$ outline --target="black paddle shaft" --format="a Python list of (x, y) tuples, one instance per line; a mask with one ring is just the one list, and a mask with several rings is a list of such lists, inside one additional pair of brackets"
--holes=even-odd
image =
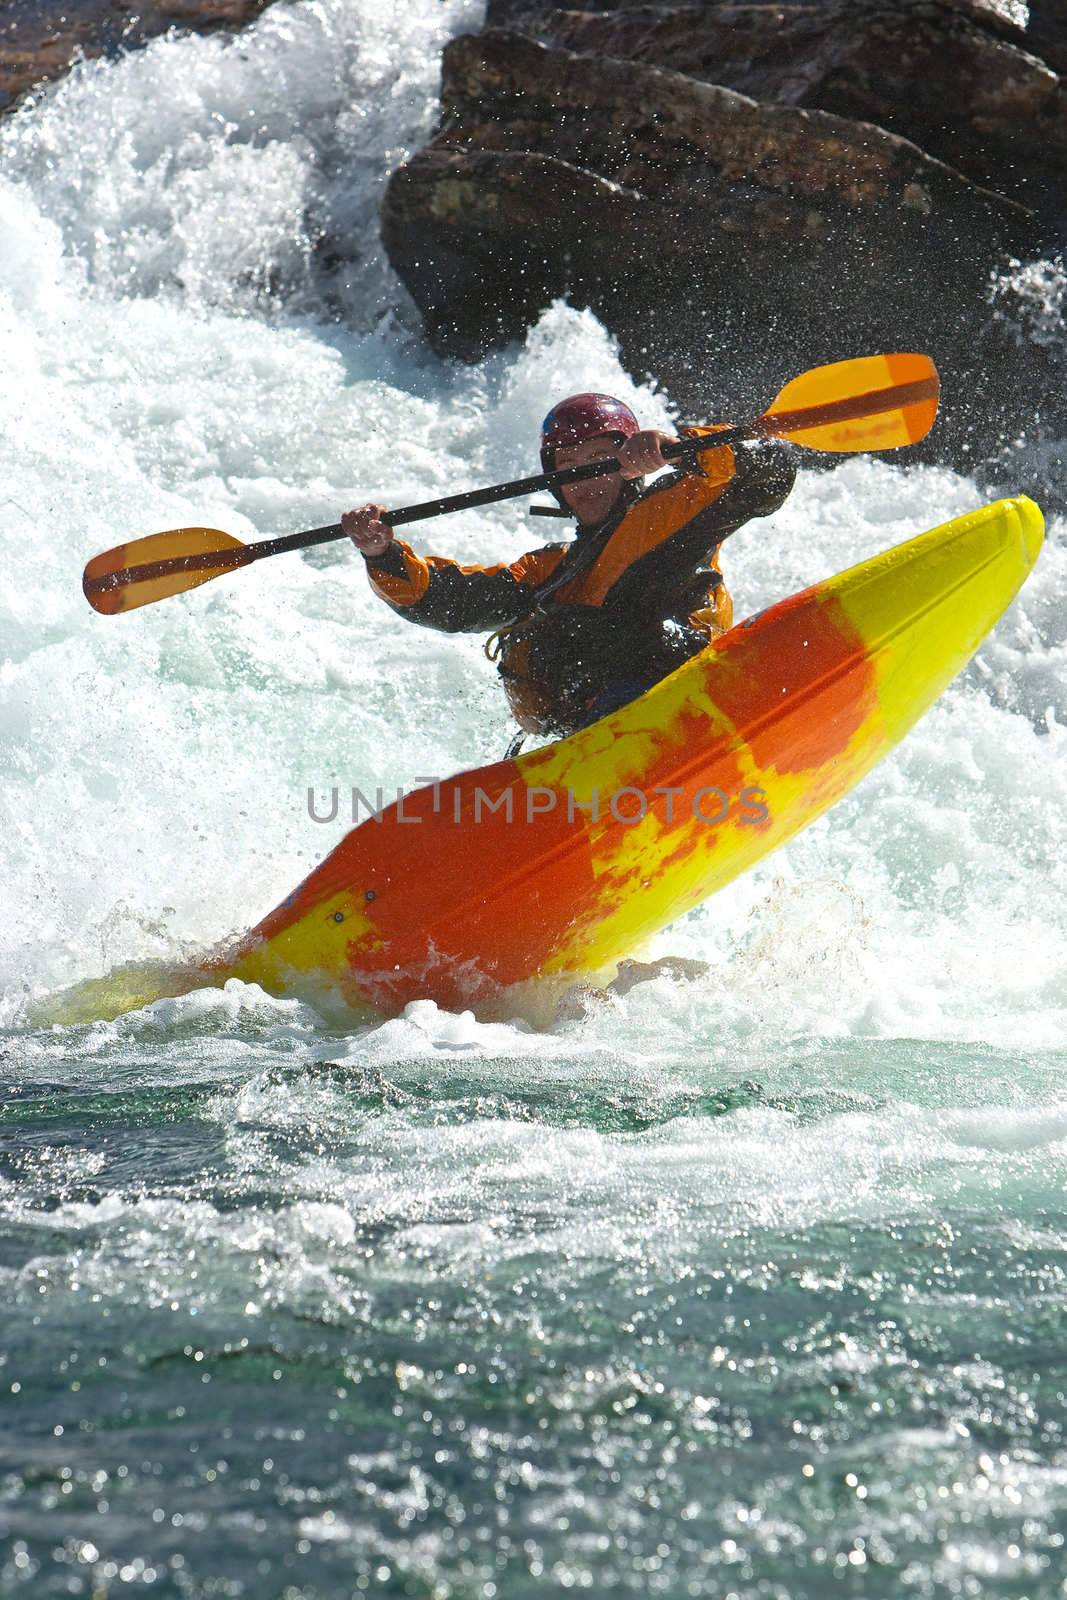
[[(238, 569), (266, 557), (332, 542), (345, 536), (340, 523), (215, 551), (201, 551), (111, 571), (82, 582), (87, 595), (133, 583), (200, 571), (209, 571), (213, 576), (225, 571)], [(391, 527), (434, 517), (609, 474), (619, 469), (619, 463), (614, 457), (599, 461), (530, 477), (386, 512), (383, 520)], [(675, 441), (662, 447), (664, 458), (673, 459), (761, 436), (760, 422)]]
[[(610, 474), (618, 469), (618, 460), (612, 458), (517, 480), (386, 512), (383, 520), (392, 528), (511, 498), (553, 489), (568, 484)], [(240, 564), (274, 554), (306, 548), (344, 537), (340, 523), (251, 544), (242, 548)], [(670, 461), (707, 449), (731, 445), (758, 436), (758, 431), (749, 425), (678, 440), (662, 447), (662, 455)], [(215, 557), (211, 564), (220, 564)]]
[[(794, 433), (871, 417), (937, 397), (937, 374), (933, 372), (911, 383), (891, 384), (884, 389), (860, 394), (848, 394), (789, 412), (768, 412), (748, 424), (679, 439), (661, 447), (664, 458), (670, 460), (746, 441), (777, 437), (793, 438)], [(612, 473), (618, 469), (618, 460), (611, 458), (386, 512), (384, 520), (392, 527), (506, 499), (547, 490)], [(344, 536), (340, 524), (242, 547), (245, 560), (324, 543)], [(842, 447), (860, 449), (862, 445)]]

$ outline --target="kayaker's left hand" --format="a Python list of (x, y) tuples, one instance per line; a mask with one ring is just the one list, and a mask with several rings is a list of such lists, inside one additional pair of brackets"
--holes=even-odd
[(638, 431), (624, 442), (617, 452), (623, 479), (631, 480), (655, 472), (668, 465), (662, 454), (662, 445), (674, 442), (674, 436), (654, 429)]

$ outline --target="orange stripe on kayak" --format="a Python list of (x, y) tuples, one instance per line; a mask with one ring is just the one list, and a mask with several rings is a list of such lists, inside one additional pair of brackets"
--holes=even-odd
[[(866, 646), (832, 596), (821, 595), (813, 606), (811, 590), (795, 595), (762, 613), (746, 644), (742, 668), (735, 669), (728, 650), (717, 649), (707, 654), (705, 668), (706, 692), (749, 745), (755, 766), (780, 773), (801, 773), (821, 767), (843, 752), (877, 705), (877, 673)], [(764, 693), (754, 702), (751, 688), (755, 681), (765, 686), (780, 683), (779, 704)]]

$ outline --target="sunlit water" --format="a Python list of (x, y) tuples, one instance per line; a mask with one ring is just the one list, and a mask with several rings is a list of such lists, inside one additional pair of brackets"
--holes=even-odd
[[(660, 977), (543, 1032), (443, 1013), (427, 1000), (380, 1027), (348, 1029), (234, 983), (91, 1027), (31, 1028), (26, 1002), (124, 960), (181, 956), (245, 927), (271, 907), (341, 835), (308, 815), (307, 789), (404, 784), (498, 756), (510, 727), (479, 641), (408, 629), (373, 598), (348, 546), (286, 557), (121, 619), (97, 618), (79, 592), (84, 560), (119, 540), (172, 526), (217, 525), (244, 537), (318, 525), (368, 496), (395, 505), (532, 470), (537, 422), (551, 399), (579, 387), (610, 388), (665, 424), (665, 400), (625, 376), (601, 326), (565, 305), (548, 311), (523, 347), (469, 370), (427, 356), (377, 244), (375, 208), (386, 174), (431, 126), (441, 43), (481, 19), (476, 5), (318, 0), (272, 10), (238, 40), (166, 39), (122, 63), (86, 67), (0, 130), (0, 426), (3, 1106), (0, 1505), (3, 1596), (474, 1597), (611, 1593), (749, 1597), (1062, 1596), (1067, 1575), (1067, 1088), (1067, 559), (1058, 525), (1032, 580), (967, 673), (857, 793), (768, 863), (662, 936), (651, 952), (708, 963), (691, 982)], [(963, 478), (869, 460), (803, 479), (784, 512), (728, 546), (726, 569), (742, 614), (980, 502)], [(420, 547), (470, 560), (517, 556), (544, 532), (517, 502), (413, 531)], [(325, 266), (316, 241), (339, 228), (352, 258)]]

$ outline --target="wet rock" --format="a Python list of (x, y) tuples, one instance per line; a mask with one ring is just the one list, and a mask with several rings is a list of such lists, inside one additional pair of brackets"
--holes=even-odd
[(86, 57), (111, 56), (135, 47), (173, 28), (197, 32), (239, 29), (260, 14), (270, 0), (145, 0), (144, 4), (124, 3), (120, 0), (11, 0), (0, 7), (0, 114), (13, 108), (20, 98), (37, 85), (63, 77), (78, 54)]
[(880, 348), (927, 348), (946, 368), (976, 369), (976, 329), (989, 321), (985, 301), (991, 261), (1005, 248), (1024, 249), (1034, 238), (1034, 218), (1024, 207), (978, 186), (913, 144), (878, 127), (819, 111), (767, 103), (658, 66), (548, 47), (519, 34), (491, 31), (453, 41), (444, 57), (441, 133), (392, 177), (383, 210), (384, 240), (438, 347), (471, 359), (516, 336), (558, 295), (594, 307), (616, 334), (631, 370), (654, 373), (687, 411), (706, 417), (715, 397), (728, 397), (728, 415), (759, 411), (783, 381), (804, 366)]
[(1053, 65), (1033, 53), (1038, 44), (1059, 60), (1067, 58), (1067, 8), (1032, 9), (1030, 30), (1013, 21), (1011, 8), (980, 0), (829, 0), (808, 4), (635, 5), (607, 10), (523, 8), (496, 0), (491, 15), (509, 15), (511, 25), (545, 42), (597, 57), (608, 56), (665, 67), (773, 103), (828, 111), (900, 134), (976, 181), (1037, 208), (1056, 232), (1067, 222), (1067, 91)]
[(1027, 18), (1023, 31), (1025, 47), (1058, 72), (1067, 74), (1067, 9), (1061, 0), (1031, 0), (1026, 8)]

